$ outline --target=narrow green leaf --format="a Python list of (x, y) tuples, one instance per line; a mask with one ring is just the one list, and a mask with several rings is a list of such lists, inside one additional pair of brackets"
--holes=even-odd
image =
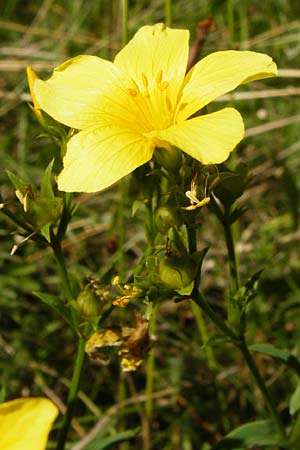
[(135, 429), (117, 433), (111, 436), (103, 438), (103, 436), (102, 435), (98, 436), (91, 442), (86, 446), (82, 449), (85, 450), (106, 450), (111, 448), (115, 448), (116, 447), (111, 447), (115, 445), (115, 444), (123, 442), (135, 437), (140, 431), (140, 427)]
[(35, 295), (54, 310), (77, 332), (78, 330), (78, 321), (74, 315), (74, 311), (72, 311), (69, 307), (64, 304), (62, 300), (56, 296), (40, 292), (34, 292), (34, 296)]
[(15, 189), (18, 190), (20, 190), (23, 194), (26, 189), (28, 185), (29, 184), (18, 177), (13, 173), (8, 170), (6, 172)]
[(44, 174), (41, 185), (41, 196), (53, 199), (55, 199), (55, 197), (52, 186), (52, 171), (54, 162), (54, 158), (47, 167)]
[(279, 439), (276, 435), (276, 431), (274, 427), (272, 422), (268, 420), (262, 420), (245, 424), (237, 428), (228, 434), (225, 438), (218, 442), (216, 446), (213, 447), (213, 450), (240, 450), (251, 449), (258, 444), (259, 446), (266, 445), (280, 445)]
[(291, 415), (293, 415), (300, 410), (300, 382), (299, 384), (294, 392), (291, 397), (289, 405), (289, 411)]
[(140, 200), (136, 200), (133, 202), (132, 209), (132, 216), (134, 216), (139, 208), (143, 207), (145, 203)]
[(182, 296), (189, 296), (192, 292), (194, 288), (195, 281), (193, 280), (189, 285), (181, 289), (175, 289), (175, 293), (176, 292)]
[(50, 236), (50, 223), (47, 223), (47, 224), (41, 227), (40, 231), (43, 236), (47, 241), (49, 244), (51, 239)]
[(221, 333), (214, 333), (209, 336), (209, 337), (203, 344), (201, 347), (203, 349), (207, 347), (208, 346), (212, 347), (215, 346), (225, 343), (229, 343), (230, 342), (230, 338)]
[(256, 352), (263, 353), (277, 360), (280, 360), (296, 372), (299, 377), (300, 375), (300, 363), (298, 359), (287, 350), (279, 349), (268, 343), (263, 343), (259, 344), (253, 344), (249, 346), (250, 350)]

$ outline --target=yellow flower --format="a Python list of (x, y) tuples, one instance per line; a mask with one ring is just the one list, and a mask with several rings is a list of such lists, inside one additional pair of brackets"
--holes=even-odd
[(47, 444), (48, 436), (52, 424), (58, 413), (58, 409), (50, 400), (43, 398), (23, 398), (10, 401), (0, 404), (0, 448), (4, 450), (44, 450)]
[(277, 75), (276, 65), (269, 56), (249, 51), (219, 51), (204, 58), (187, 73), (189, 30), (172, 29), (160, 24), (142, 27), (128, 44), (117, 54), (113, 63), (94, 56), (82, 55), (69, 60), (54, 70), (52, 77), (48, 81), (35, 80), (33, 86), (34, 96), (40, 107), (56, 120), (79, 131), (68, 142), (63, 169), (58, 178), (58, 189), (65, 191), (95, 192), (104, 189), (151, 159), (156, 146), (169, 149), (176, 146), (204, 164), (220, 163), (226, 160), (233, 149), (242, 138), (244, 133), (243, 119), (234, 108), (225, 108), (213, 113), (190, 118), (198, 111), (214, 99), (232, 90), (242, 83)]

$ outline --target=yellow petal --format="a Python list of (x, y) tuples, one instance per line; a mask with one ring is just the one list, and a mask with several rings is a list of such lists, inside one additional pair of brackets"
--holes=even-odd
[(150, 89), (154, 87), (158, 84), (162, 86), (167, 86), (166, 92), (168, 96), (168, 101), (173, 108), (177, 99), (177, 95), (184, 78), (186, 70), (189, 50), (188, 44), (189, 36), (189, 31), (169, 28), (160, 23), (152, 26), (148, 25), (140, 28), (133, 38), (115, 57), (114, 63), (132, 78), (133, 78), (141, 91), (145, 91), (146, 87)]
[(33, 85), (34, 83), (38, 78), (37, 74), (35, 73), (31, 67), (27, 67), (27, 75), (28, 83), (32, 100), (34, 107), (35, 108), (39, 109), (39, 105), (35, 97), (33, 90)]
[(80, 132), (76, 135), (72, 137), (68, 143), (66, 155), (64, 159), (64, 167), (58, 178), (58, 188), (63, 191), (70, 192), (94, 192), (102, 190), (111, 185), (143, 164), (151, 159), (153, 151), (153, 143), (139, 135), (117, 127), (103, 127)]
[(42, 126), (46, 126), (40, 107), (37, 101), (33, 91), (33, 85), (34, 83), (38, 78), (37, 74), (35, 73), (31, 67), (27, 67), (27, 75), (28, 83), (32, 100), (35, 114), (38, 120), (41, 124)]
[(226, 160), (230, 153), (243, 137), (244, 133), (244, 127), (243, 120), (238, 111), (232, 108), (226, 108), (217, 112), (193, 118), (182, 123), (172, 126), (168, 129), (163, 131), (155, 132), (155, 136), (162, 141), (166, 141), (182, 150), (199, 161), (204, 164), (215, 164), (220, 163)]
[(26, 398), (18, 399), (0, 404), (0, 448), (4, 450), (45, 450), (51, 426), (58, 413), (58, 409), (50, 400), (43, 398)]
[(270, 77), (277, 75), (277, 69), (276, 65), (270, 57), (264, 54), (248, 51), (220, 51), (211, 54), (205, 57), (192, 68), (187, 75), (185, 80), (181, 99), (178, 110), (177, 122), (184, 120), (193, 114), (214, 99), (226, 93), (231, 91), (241, 84), (258, 79)]
[(82, 55), (69, 60), (54, 70), (52, 77), (48, 81), (35, 80), (33, 87), (33, 93), (41, 108), (56, 120), (72, 128), (83, 129), (97, 125), (108, 124), (119, 125), (135, 129), (138, 127), (142, 130), (149, 129), (149, 124), (140, 109), (133, 94), (136, 92), (136, 85), (127, 75), (110, 62), (94, 56)]

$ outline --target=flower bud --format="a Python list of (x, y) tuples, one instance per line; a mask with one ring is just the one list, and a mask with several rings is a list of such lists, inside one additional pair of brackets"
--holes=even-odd
[(154, 159), (169, 172), (176, 174), (178, 172), (182, 165), (182, 154), (180, 150), (175, 147), (171, 147), (173, 148), (157, 148), (154, 153)]
[(84, 290), (80, 292), (76, 300), (73, 304), (74, 307), (82, 317), (87, 319), (90, 318), (101, 315), (103, 308), (103, 304), (101, 300), (88, 285)]
[(154, 220), (158, 231), (163, 234), (167, 233), (171, 227), (175, 227), (179, 228), (182, 223), (181, 217), (180, 216), (177, 212), (175, 208), (173, 208), (170, 206), (163, 206), (158, 208), (155, 212)]
[(176, 290), (177, 289), (182, 289), (188, 286), (194, 279), (196, 270), (195, 263), (189, 258), (176, 255), (167, 255), (159, 261), (158, 268), (158, 275), (160, 280), (165, 287)]
[(61, 213), (62, 205), (62, 199), (58, 197), (52, 198), (46, 197), (36, 196), (32, 199), (28, 197), (27, 214), (28, 220), (34, 227), (38, 229), (42, 228), (46, 224), (55, 222), (59, 217)]

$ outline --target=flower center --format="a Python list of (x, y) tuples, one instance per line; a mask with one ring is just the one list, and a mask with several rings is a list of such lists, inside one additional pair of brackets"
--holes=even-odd
[(146, 120), (148, 131), (159, 130), (168, 128), (172, 124), (173, 112), (172, 104), (170, 100), (168, 90), (170, 83), (165, 79), (167, 78), (162, 69), (160, 69), (152, 78), (148, 77), (145, 72), (142, 72), (140, 78), (136, 84), (136, 88), (129, 88), (127, 92), (137, 103)]

